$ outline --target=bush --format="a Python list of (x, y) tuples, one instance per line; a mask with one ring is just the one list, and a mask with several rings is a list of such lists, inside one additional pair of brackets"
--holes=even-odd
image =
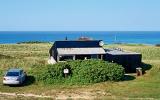
[[(105, 61), (97, 60), (78, 60), (76, 61), (71, 61), (58, 63), (54, 65), (48, 65), (42, 70), (37, 75), (37, 80), (39, 81), (43, 81), (44, 83), (55, 84), (61, 84), (65, 83), (74, 84), (78, 84), (95, 83), (102, 82), (110, 80), (111, 81), (119, 81), (123, 79), (124, 75), (124, 68), (120, 65), (114, 63), (110, 63)], [(68, 77), (69, 78), (65, 78), (63, 73), (63, 69), (66, 68), (68, 68), (70, 72), (70, 73)]]

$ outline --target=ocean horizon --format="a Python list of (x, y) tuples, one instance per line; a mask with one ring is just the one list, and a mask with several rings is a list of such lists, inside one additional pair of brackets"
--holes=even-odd
[(80, 37), (87, 37), (91, 38), (95, 40), (103, 40), (105, 44), (121, 43), (134, 44), (144, 44), (153, 45), (160, 44), (160, 31), (0, 31), (0, 44), (13, 44), (21, 42), (35, 41), (48, 42), (52, 42), (60, 40), (65, 40), (67, 36), (68, 41), (69, 40), (76, 40)]

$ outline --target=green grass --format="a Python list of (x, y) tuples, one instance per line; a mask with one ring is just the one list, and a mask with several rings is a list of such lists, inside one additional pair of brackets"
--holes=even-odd
[(42, 44), (47, 43), (48, 43), (50, 42), (38, 41), (29, 41), (25, 42), (19, 42), (16, 44), (37, 44), (44, 43)]
[[(155, 46), (137, 45), (120, 45), (114, 44), (116, 45), (105, 45), (106, 48), (116, 48), (114, 47), (122, 48), (125, 50), (133, 51), (142, 53), (143, 57), (143, 62), (147, 64), (149, 64), (153, 67), (151, 69), (146, 71), (146, 74), (140, 77), (136, 77), (135, 75), (132, 75), (133, 79), (128, 80), (119, 82), (104, 82), (95, 84), (85, 85), (45, 85), (41, 83), (35, 81), (33, 77), (33, 80), (25, 84), (24, 86), (16, 87), (3, 86), (1, 80), (0, 85), (0, 92), (6, 92), (27, 93), (43, 94), (48, 95), (56, 95), (57, 93), (61, 93), (61, 90), (62, 91), (67, 94), (76, 93), (80, 95), (82, 91), (83, 92), (96, 93), (97, 98), (106, 99), (114, 99), (135, 98), (151, 98), (160, 99), (160, 84), (159, 86), (160, 80), (160, 48)], [(34, 73), (38, 72), (38, 70), (34, 70), (34, 67), (38, 67), (39, 71), (43, 65), (47, 64), (47, 60), (49, 56), (48, 51), (52, 45), (51, 44), (43, 43), (38, 44), (1, 44), (0, 47), (0, 75), (2, 80), (3, 74), (8, 68), (13, 67), (19, 67), (24, 69), (28, 74), (30, 76), (33, 76), (33, 72)], [(104, 91), (106, 95), (99, 94), (99, 91)]]

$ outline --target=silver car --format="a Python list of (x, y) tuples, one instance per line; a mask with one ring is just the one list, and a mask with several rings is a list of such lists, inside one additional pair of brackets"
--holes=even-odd
[(3, 84), (10, 85), (17, 85), (21, 84), (25, 81), (26, 77), (26, 73), (21, 69), (9, 69), (6, 73), (4, 77), (3, 78)]

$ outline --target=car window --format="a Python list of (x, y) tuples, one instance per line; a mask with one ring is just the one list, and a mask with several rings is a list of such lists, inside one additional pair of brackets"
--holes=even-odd
[(19, 76), (19, 72), (7, 72), (6, 76)]

